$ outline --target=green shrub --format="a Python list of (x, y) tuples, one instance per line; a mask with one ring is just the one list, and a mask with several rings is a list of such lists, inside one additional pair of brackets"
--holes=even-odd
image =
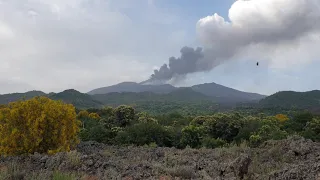
[(134, 120), (135, 114), (135, 110), (130, 106), (121, 105), (114, 110), (114, 114), (116, 123), (117, 124), (121, 127), (123, 127), (127, 126)]
[(186, 146), (188, 145), (193, 148), (197, 148), (201, 147), (201, 143), (204, 133), (204, 129), (202, 127), (198, 127), (191, 125), (189, 125), (182, 129), (181, 145)]
[(204, 147), (209, 148), (213, 148), (211, 149), (222, 147), (226, 144), (226, 141), (223, 140), (219, 138), (218, 139), (207, 137), (208, 138), (204, 138), (203, 143), (202, 143)]
[(135, 124), (132, 126), (128, 127), (123, 131), (118, 133), (116, 140), (123, 144), (128, 144), (143, 145), (152, 143), (156, 143), (159, 146), (172, 146), (172, 141), (169, 132), (162, 126), (156, 123), (150, 122), (146, 122), (148, 123), (141, 123)]
[(258, 135), (251, 135), (249, 139), (249, 145), (253, 147), (256, 147), (260, 145), (262, 141), (262, 138)]

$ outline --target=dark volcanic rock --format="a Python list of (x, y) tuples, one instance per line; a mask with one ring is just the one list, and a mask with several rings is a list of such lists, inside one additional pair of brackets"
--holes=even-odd
[[(70, 172), (78, 174), (78, 178), (86, 176), (89, 179), (179, 179), (251, 179), (255, 180), (272, 179), (314, 179), (316, 180), (320, 178), (320, 144), (298, 137), (293, 137), (285, 140), (275, 141), (269, 141), (265, 143), (260, 147), (252, 149), (244, 147), (236, 147), (217, 149), (188, 149), (180, 150), (173, 148), (120, 147), (110, 146), (94, 142), (85, 142), (78, 145), (76, 151), (65, 153), (58, 153), (54, 155), (44, 155), (36, 153), (28, 156), (6, 157), (0, 158), (0, 172), (5, 171), (11, 172), (10, 178), (21, 179), (22, 178), (32, 179), (32, 175), (37, 174), (38, 179), (48, 179), (56, 169), (63, 173)], [(15, 168), (10, 164), (16, 164)]]

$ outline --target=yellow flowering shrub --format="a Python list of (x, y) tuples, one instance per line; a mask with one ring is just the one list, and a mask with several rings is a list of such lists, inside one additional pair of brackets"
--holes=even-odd
[(278, 121), (282, 123), (288, 120), (289, 120), (288, 116), (287, 116), (283, 114), (277, 114), (275, 117)]
[(0, 155), (14, 155), (38, 152), (39, 153), (48, 153), (52, 154), (58, 152), (65, 151), (69, 151), (79, 143), (78, 135), (80, 122), (76, 118), (75, 106), (69, 104), (65, 104), (60, 101), (55, 101), (45, 97), (36, 97), (26, 101), (20, 101), (12, 103), (5, 107), (0, 109)]
[(81, 119), (82, 118), (88, 118), (89, 116), (89, 115), (88, 111), (84, 110), (80, 111), (77, 116), (77, 117)]
[(100, 119), (100, 116), (96, 113), (90, 113), (88, 116), (89, 118), (94, 119)]

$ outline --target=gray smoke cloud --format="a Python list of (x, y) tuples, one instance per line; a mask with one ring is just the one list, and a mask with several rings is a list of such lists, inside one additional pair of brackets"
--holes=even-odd
[[(144, 82), (167, 82), (178, 77), (183, 77), (188, 74), (196, 72), (208, 71), (225, 62), (241, 55), (246, 57), (254, 56), (256, 60), (269, 58), (274, 63), (280, 64), (290, 59), (290, 63), (296, 63), (299, 61), (307, 61), (320, 56), (319, 51), (309, 47), (316, 47), (315, 44), (320, 44), (320, 0), (236, 0), (229, 10), (229, 17), (230, 21), (227, 21), (216, 13), (214, 15), (205, 17), (199, 20), (196, 26), (197, 36), (203, 47), (194, 49), (190, 47), (185, 47), (181, 49), (181, 57), (177, 58), (171, 57), (168, 64), (164, 64), (160, 69), (154, 71), (150, 79)], [(314, 53), (314, 56), (309, 55)]]
[(195, 49), (191, 47), (184, 47), (180, 50), (181, 56), (178, 58), (173, 57), (169, 58), (169, 63), (167, 64), (162, 65), (159, 69), (160, 70), (154, 70), (154, 73), (152, 74), (150, 79), (142, 83), (149, 83), (147, 82), (158, 83), (165, 83), (165, 82), (174, 78), (174, 80), (178, 80), (182, 78), (185, 75), (189, 73), (198, 72), (196, 71), (201, 71), (203, 70), (199, 69), (197, 64), (204, 58), (204, 54), (202, 48), (199, 47)]

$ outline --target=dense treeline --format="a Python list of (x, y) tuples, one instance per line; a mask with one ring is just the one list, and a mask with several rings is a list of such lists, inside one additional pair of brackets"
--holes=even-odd
[(222, 146), (233, 143), (239, 144), (243, 142), (247, 142), (252, 146), (256, 146), (265, 141), (272, 139), (276, 140), (283, 139), (290, 135), (300, 135), (315, 141), (320, 141), (320, 118), (313, 115), (306, 111), (287, 111), (291, 115), (277, 114), (271, 115), (262, 113), (250, 115), (252, 113), (242, 112), (215, 113), (211, 115), (196, 116), (173, 113), (156, 116), (152, 116), (144, 112), (135, 112), (134, 107), (122, 105), (116, 108), (107, 107), (103, 109), (88, 109), (88, 111), (79, 111), (78, 118), (84, 123), (80, 135), (81, 140), (92, 140), (109, 144), (126, 145), (152, 145), (182, 148), (189, 146), (193, 148), (198, 148), (202, 147), (213, 148)]
[(263, 142), (271, 139), (276, 140), (283, 139), (291, 135), (299, 135), (316, 141), (320, 141), (320, 118), (306, 111), (282, 111), (288, 114), (282, 113), (272, 114), (273, 111), (269, 109), (267, 114), (262, 112), (258, 113), (254, 111), (224, 112), (213, 112), (199, 116), (192, 113), (187, 114), (176, 112), (158, 115), (151, 115), (142, 111), (136, 111), (132, 106), (122, 105), (115, 108), (109, 107), (105, 107), (101, 109), (91, 109), (76, 111), (75, 107), (70, 104), (66, 104), (61, 101), (55, 101), (45, 97), (38, 97), (28, 100), (11, 103), (0, 107), (0, 153), (7, 155), (21, 154), (37, 152), (44, 153), (53, 153), (63, 151), (68, 151), (76, 146), (78, 139), (85, 141), (95, 141), (113, 145), (146, 145), (184, 148), (188, 146), (194, 148), (214, 148), (232, 144), (240, 144), (245, 142), (251, 146), (257, 146)]

